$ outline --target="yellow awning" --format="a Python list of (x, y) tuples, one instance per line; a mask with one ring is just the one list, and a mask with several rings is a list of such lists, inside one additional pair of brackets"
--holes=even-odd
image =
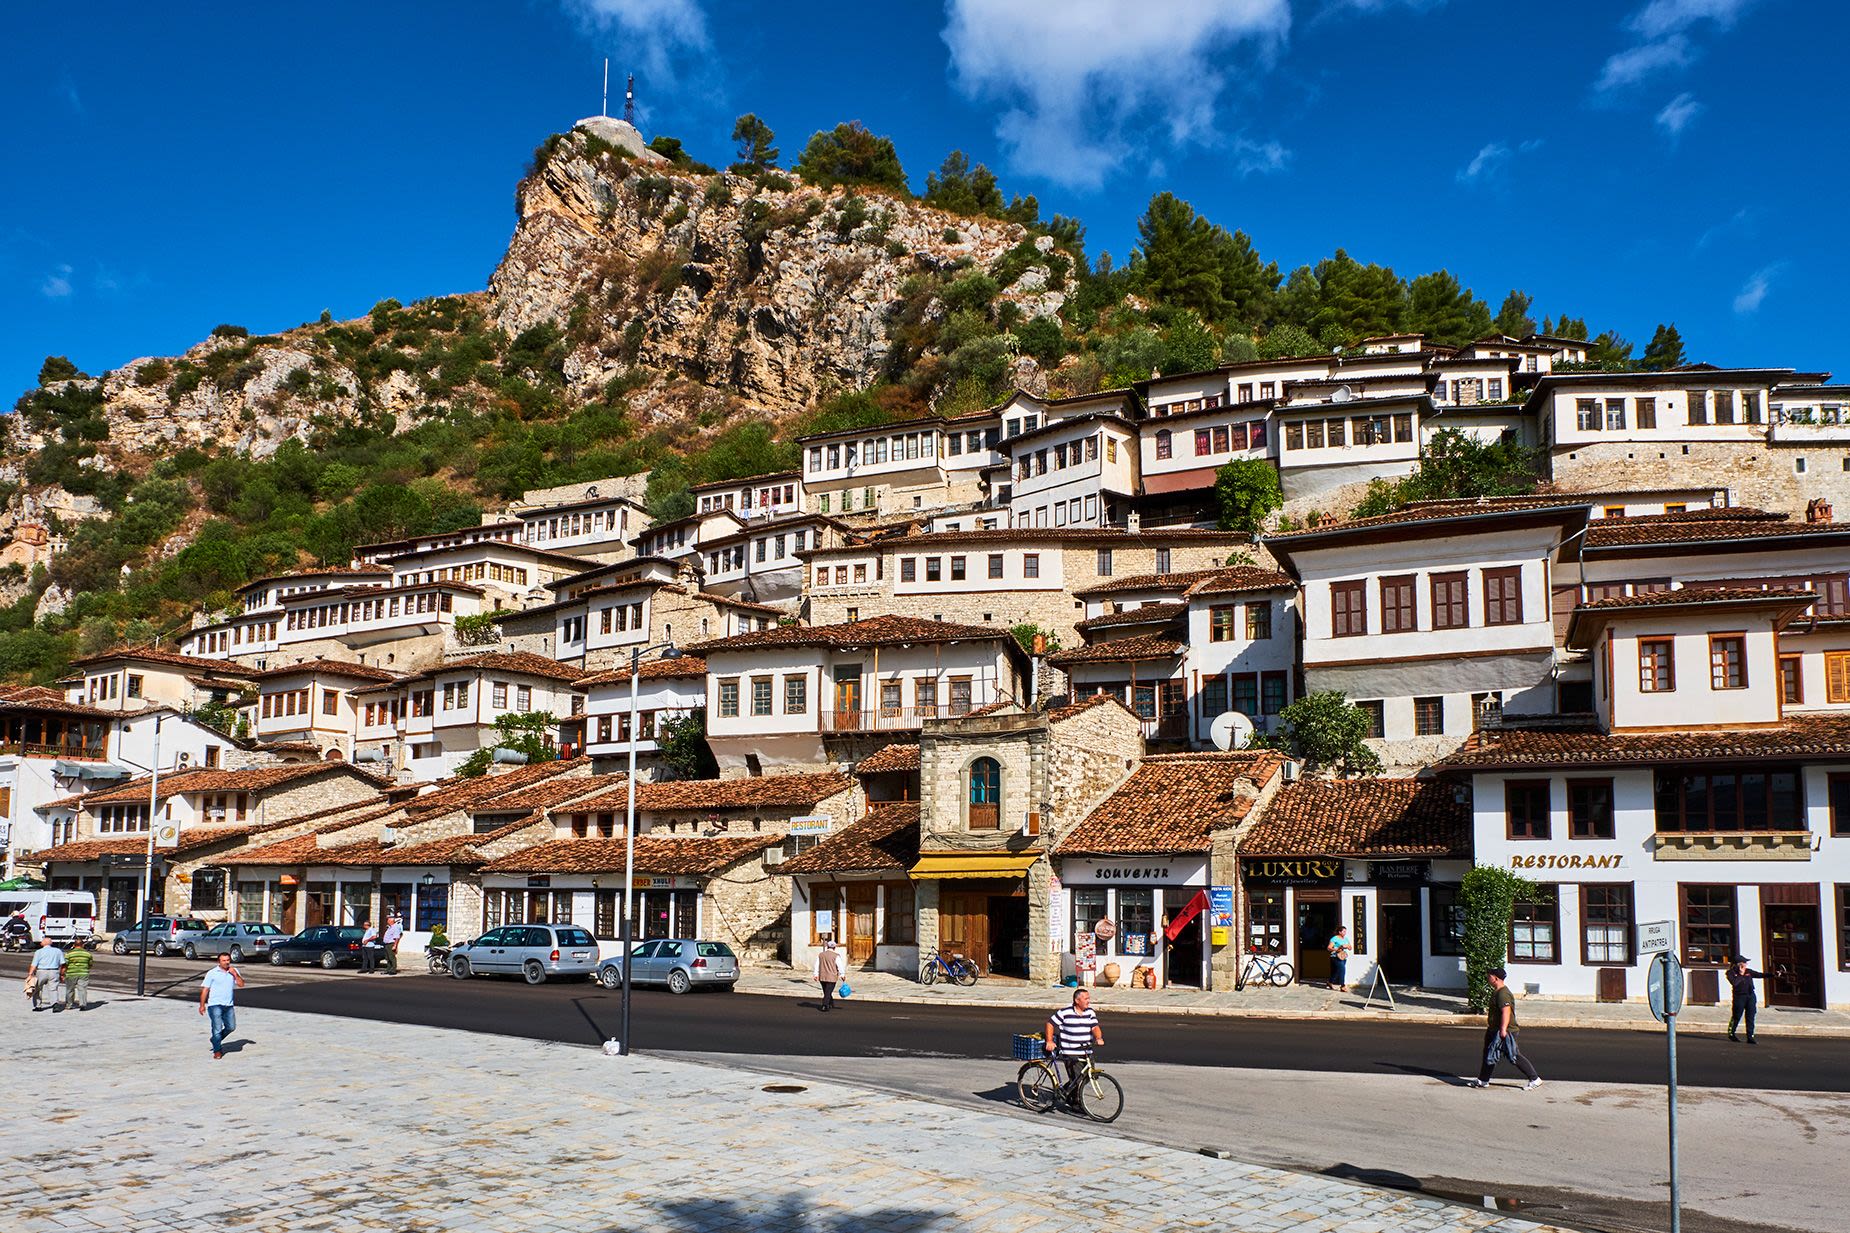
[(998, 878), (1011, 878), (1023, 876), (1039, 858), (1038, 854), (990, 853), (940, 853), (923, 855), (909, 871), (911, 879)]

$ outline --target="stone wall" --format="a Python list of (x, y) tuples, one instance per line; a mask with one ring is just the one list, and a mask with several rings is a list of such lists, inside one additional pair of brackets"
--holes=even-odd
[[(1809, 500), (1821, 496), (1842, 510), (1850, 500), (1850, 450), (1845, 443), (1808, 442), (1801, 444), (1699, 442), (1681, 443), (1596, 442), (1567, 448), (1557, 447), (1549, 458), (1550, 478), (1564, 489), (1594, 491), (1658, 488), (1727, 487), (1732, 504), (1802, 515)], [(1806, 463), (1803, 474), (1796, 469), (1800, 458)]]
[(1047, 799), (1052, 806), (1051, 816), (1043, 818), (1043, 831), (1056, 846), (1060, 837), (1081, 821), (1130, 776), (1145, 750), (1140, 721), (1131, 711), (1114, 701), (1093, 705), (1071, 717), (1051, 723), (1048, 757)]
[(790, 929), (791, 880), (768, 871), (763, 854), (730, 866), (711, 876), (705, 884), (703, 936), (727, 942), (743, 961), (790, 961)]

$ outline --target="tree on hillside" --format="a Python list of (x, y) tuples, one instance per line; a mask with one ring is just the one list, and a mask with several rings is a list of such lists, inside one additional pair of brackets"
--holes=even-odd
[(1213, 367), (1218, 357), (1219, 347), (1213, 334), (1193, 311), (1185, 310), (1175, 314), (1162, 334), (1163, 356), (1160, 363), (1161, 371), (1167, 375), (1204, 371)]
[(872, 134), (859, 120), (837, 125), (832, 131), (814, 133), (795, 167), (797, 174), (810, 183), (824, 188), (839, 185), (869, 185), (882, 187), (903, 194), (909, 191), (895, 146), (889, 138)]
[(923, 200), (929, 205), (960, 215), (998, 214), (1004, 209), (1004, 201), (994, 174), (981, 164), (972, 167), (967, 157), (960, 149), (947, 155), (938, 171), (928, 174)]
[(1310, 694), (1283, 708), (1279, 715), (1280, 729), (1279, 744), (1294, 756), (1304, 761), (1311, 772), (1328, 771), (1342, 775), (1367, 775), (1379, 772), (1382, 765), (1378, 756), (1365, 744), (1370, 728), (1369, 717), (1338, 691), (1324, 691)]
[(1687, 362), (1680, 334), (1674, 324), (1659, 324), (1644, 352), (1639, 365), (1644, 369), (1661, 371), (1681, 366)]
[(1521, 338), (1536, 333), (1535, 320), (1528, 314), (1534, 300), (1526, 293), (1512, 289), (1505, 298), (1495, 318), (1494, 325), (1497, 332), (1508, 337)]
[(1257, 534), (1269, 514), (1282, 506), (1283, 500), (1277, 468), (1265, 459), (1234, 459), (1217, 470), (1214, 492), (1219, 512), (1219, 528)]
[(1421, 333), (1438, 342), (1459, 345), (1488, 335), (1493, 330), (1493, 321), (1487, 306), (1459, 284), (1449, 272), (1441, 270), (1418, 277), (1409, 285), (1404, 326), (1407, 330)]
[(1293, 274), (1281, 306), (1280, 318), (1300, 326), (1326, 346), (1348, 346), (1364, 338), (1400, 330), (1406, 307), (1406, 287), (1391, 268), (1374, 264), (1362, 265), (1340, 248), (1329, 258)]
[(781, 152), (773, 145), (774, 133), (768, 125), (753, 113), (747, 113), (737, 118), (731, 137), (737, 144), (738, 165), (753, 172), (760, 172), (776, 165)]
[(1395, 481), (1376, 479), (1352, 512), (1353, 517), (1366, 517), (1389, 513), (1412, 501), (1516, 495), (1532, 491), (1539, 479), (1539, 459), (1510, 436), (1489, 443), (1454, 429), (1440, 429), (1424, 447), (1414, 473)]
[(1590, 337), (1585, 319), (1564, 316), (1552, 323), (1544, 319), (1542, 334), (1549, 336), (1584, 341)]
[(1132, 272), (1146, 295), (1166, 307), (1192, 309), (1212, 324), (1235, 324), (1250, 330), (1269, 319), (1271, 301), (1280, 280), (1276, 265), (1262, 262), (1249, 237), (1242, 232), (1230, 233), (1196, 213), (1190, 205), (1166, 191), (1153, 196), (1139, 223), (1139, 247), (1132, 253)]
[(1632, 358), (1633, 344), (1617, 335), (1614, 331), (1606, 330), (1592, 340), (1588, 348), (1588, 368), (1606, 371), (1627, 371), (1637, 366)]
[(1321, 354), (1327, 349), (1303, 328), (1294, 324), (1284, 324), (1273, 329), (1267, 333), (1258, 346), (1258, 358), (1265, 359), (1289, 358)]
[(53, 382), (78, 378), (84, 375), (74, 363), (64, 356), (47, 356), (41, 367), (38, 378), (38, 383), (41, 387)]
[(504, 749), (520, 755), (530, 764), (552, 761), (559, 755), (551, 740), (559, 722), (549, 711), (504, 713), (495, 719), (496, 741), (479, 749), (457, 767), (457, 774), (463, 776), (479, 776), (487, 771), (497, 751)]

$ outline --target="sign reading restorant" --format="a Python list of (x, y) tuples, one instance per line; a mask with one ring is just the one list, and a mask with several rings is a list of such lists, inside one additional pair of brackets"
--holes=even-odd
[(833, 818), (827, 815), (808, 815), (790, 818), (788, 834), (800, 836), (814, 836), (828, 833), (832, 828)]

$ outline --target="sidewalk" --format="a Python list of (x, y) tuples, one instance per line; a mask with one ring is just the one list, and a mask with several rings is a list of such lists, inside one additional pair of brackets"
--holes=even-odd
[[(1095, 986), (1093, 1005), (1117, 1013), (1155, 1013), (1279, 1019), (1363, 1019), (1374, 1017), (1405, 1022), (1481, 1027), (1481, 1017), (1469, 1013), (1462, 994), (1427, 990), (1395, 989), (1393, 1010), (1379, 997), (1369, 1004), (1360, 991), (1339, 993), (1310, 985), (1250, 987), (1238, 993), (1176, 988), (1149, 990)], [(969, 988), (942, 984), (927, 986), (893, 973), (855, 972), (848, 975), (854, 998), (874, 1001), (1047, 1009), (1070, 999), (1072, 990), (1061, 986), (1044, 987), (1010, 978), (985, 978)], [(1617, 1004), (1519, 997), (1519, 1019), (1523, 1026), (1663, 1031), (1643, 1002)], [(1757, 1027), (1762, 1034), (1850, 1037), (1850, 1011), (1791, 1011), (1761, 1006)], [(745, 965), (737, 990), (754, 994), (815, 997), (818, 989), (810, 979), (778, 965)], [(1679, 1031), (1725, 1033), (1730, 1010), (1725, 1006), (1686, 1006), (1678, 1017)]]
[[(1237, 1229), (1247, 1233), (1536, 1233), (1552, 1227), (1424, 1197), (1094, 1135), (1069, 1116), (1051, 1117), (1029, 1129), (1016, 1117), (847, 1086), (650, 1057), (621, 1059), (583, 1048), (320, 1015), (241, 1009), (225, 1060), (210, 1059), (203, 1020), (191, 1004), (110, 996), (86, 1014), (32, 1014), (17, 995), (0, 1002), (0, 1017), (21, 1075), (29, 1075), (33, 1114), (0, 1127), (0, 1153), (22, 1165), (0, 1175), (0, 1206), (21, 1233), (253, 1230), (388, 1230), (392, 1233), (714, 1233), (740, 1231), (1051, 1233), (1055, 1231)], [(106, 1168), (83, 1167), (102, 1152)]]

